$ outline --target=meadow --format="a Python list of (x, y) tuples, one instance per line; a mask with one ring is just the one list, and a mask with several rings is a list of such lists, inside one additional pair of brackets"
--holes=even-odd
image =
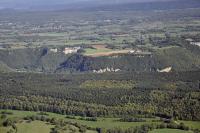
[[(73, 123), (77, 123), (81, 125), (84, 125), (92, 129), (102, 128), (105, 129), (113, 129), (117, 128), (126, 129), (137, 127), (139, 127), (146, 124), (161, 124), (160, 118), (143, 118), (147, 121), (143, 122), (122, 122), (121, 123), (120, 118), (115, 118), (99, 117), (98, 116), (97, 121), (88, 121), (86, 118), (88, 117), (73, 116), (65, 115), (61, 115), (53, 113), (49, 113), (45, 112), (43, 116), (50, 118), (54, 118), (58, 120), (63, 120), (68, 121)], [(55, 125), (52, 124), (47, 122), (37, 120), (33, 121), (31, 121), (23, 120), (23, 118), (42, 114), (39, 112), (24, 111), (4, 110), (0, 110), (0, 112), (7, 112), (11, 113), (6, 117), (10, 119), (17, 120), (17, 124), (16, 122), (17, 132), (22, 133), (36, 133), (34, 132), (41, 133), (39, 132), (45, 133), (49, 133), (54, 127), (55, 129)], [(156, 129), (152, 131), (149, 132), (152, 133), (192, 133), (192, 131), (186, 131), (175, 129)], [(200, 122), (196, 121), (197, 122), (191, 121), (177, 121), (183, 123), (187, 126), (188, 126), (192, 129), (200, 129)], [(71, 131), (79, 133), (79, 129), (75, 126), (68, 124), (69, 125), (65, 125), (62, 129), (59, 130), (65, 133), (69, 132)], [(0, 126), (0, 129), (1, 133), (5, 133), (11, 129), (13, 128), (9, 127), (4, 127)], [(93, 130), (87, 130), (86, 133), (94, 133), (97, 131)], [(3, 120), (1, 117), (0, 122)]]
[(150, 133), (193, 133), (190, 131), (183, 131), (175, 129), (157, 129), (149, 132)]

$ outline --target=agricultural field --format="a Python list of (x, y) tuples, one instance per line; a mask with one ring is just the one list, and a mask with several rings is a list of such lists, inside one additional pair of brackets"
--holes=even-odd
[[(16, 14), (10, 14), (10, 17), (6, 17), (6, 14), (1, 13), (0, 26), (1, 31), (0, 34), (0, 45), (6, 48), (12, 48), (14, 49), (31, 47), (54, 46), (63, 46), (68, 45), (72, 46), (77, 45), (81, 45), (108, 44), (114, 46), (141, 45), (144, 41), (147, 45), (152, 42), (149, 42), (149, 38), (164, 38), (167, 36), (175, 37), (185, 35), (194, 35), (198, 34), (199, 24), (200, 21), (198, 17), (194, 17), (199, 10), (200, 9), (184, 9), (180, 10), (165, 11), (158, 12), (152, 11), (146, 12), (128, 11), (118, 12), (120, 11), (114, 12), (77, 12), (70, 13), (62, 12), (47, 12), (46, 14), (42, 13), (34, 12), (26, 13), (16, 12)], [(174, 20), (174, 13), (177, 16), (183, 15), (188, 17), (182, 18), (183, 17), (178, 17)], [(26, 20), (26, 24), (21, 21), (19, 20)], [(100, 18), (95, 19), (96, 14)], [(165, 15), (169, 16), (166, 21)], [(87, 49), (88, 52), (93, 52), (89, 50), (91, 49)], [(139, 39), (141, 42), (137, 43)], [(40, 23), (37, 21), (40, 20)]]
[(108, 53), (114, 51), (112, 49), (106, 48), (106, 45), (92, 45), (92, 48), (88, 48), (84, 49), (85, 51), (84, 55), (85, 54), (87, 56), (97, 56), (104, 53)]
[(43, 122), (37, 121), (31, 122), (25, 121), (20, 122), (22, 123), (16, 124), (18, 132), (23, 133), (31, 133), (40, 132), (49, 133), (54, 126), (49, 124), (49, 125)]

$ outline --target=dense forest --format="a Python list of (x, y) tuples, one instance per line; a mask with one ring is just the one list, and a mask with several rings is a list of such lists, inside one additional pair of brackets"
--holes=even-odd
[(94, 117), (103, 116), (107, 116), (107, 117), (140, 115), (149, 116), (159, 116), (165, 118), (173, 118), (187, 120), (200, 120), (199, 112), (200, 110), (199, 98), (200, 82), (199, 71), (192, 72), (162, 73), (120, 73), (112, 74), (108, 73), (102, 74), (83, 74), (61, 75), (21, 73), (2, 73), (0, 77), (1, 78), (0, 91), (1, 96), (0, 98), (1, 102), (0, 107), (3, 109), (25, 110), (34, 111), (42, 111), (53, 112), (63, 114), (86, 116)]

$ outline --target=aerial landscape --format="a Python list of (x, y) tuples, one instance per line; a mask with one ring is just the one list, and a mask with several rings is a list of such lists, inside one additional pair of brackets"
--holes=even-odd
[(0, 0), (0, 133), (200, 133), (200, 0)]

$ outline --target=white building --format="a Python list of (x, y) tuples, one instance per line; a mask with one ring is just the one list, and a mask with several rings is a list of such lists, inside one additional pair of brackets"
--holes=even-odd
[(63, 52), (65, 54), (77, 53), (80, 48), (81, 47), (75, 47), (69, 48), (71, 47), (66, 47)]

